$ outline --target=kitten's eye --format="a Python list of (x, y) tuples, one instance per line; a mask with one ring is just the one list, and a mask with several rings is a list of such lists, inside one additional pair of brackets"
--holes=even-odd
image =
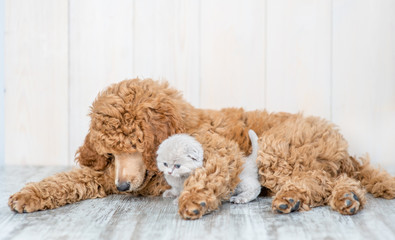
[(178, 164), (173, 165), (177, 168), (181, 168), (179, 167), (182, 165)]
[(164, 164), (163, 162), (164, 166), (168, 167), (168, 165), (165, 161)]

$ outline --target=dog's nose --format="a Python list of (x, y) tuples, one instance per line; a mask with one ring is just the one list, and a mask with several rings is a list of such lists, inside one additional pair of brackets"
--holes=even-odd
[(122, 182), (118, 184), (117, 187), (118, 191), (125, 191), (129, 190), (130, 186), (130, 182)]

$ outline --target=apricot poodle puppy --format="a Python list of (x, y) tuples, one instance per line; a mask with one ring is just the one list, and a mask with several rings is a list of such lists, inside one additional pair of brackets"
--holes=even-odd
[(204, 167), (196, 170), (187, 180), (179, 199), (179, 214), (185, 219), (196, 219), (209, 212), (218, 209), (221, 203), (229, 199), (240, 180), (238, 176), (242, 170), (243, 158), (251, 152), (248, 130), (253, 129), (259, 137), (259, 151), (257, 161), (260, 183), (273, 197), (272, 208), (274, 212), (284, 214), (296, 211), (307, 210), (317, 206), (326, 205), (343, 214), (355, 214), (362, 209), (366, 201), (365, 189), (376, 197), (395, 198), (395, 179), (386, 172), (377, 170), (370, 165), (367, 157), (358, 160), (350, 156), (347, 151), (347, 143), (333, 124), (316, 117), (304, 117), (300, 114), (278, 113), (269, 113), (265, 111), (253, 111), (247, 112), (239, 108), (230, 108), (217, 111), (198, 109), (186, 102), (178, 91), (168, 87), (168, 83), (161, 83), (148, 79), (143, 80), (133, 79), (112, 85), (98, 95), (91, 108), (90, 119), (90, 128), (83, 145), (77, 150), (76, 160), (81, 167), (49, 177), (37, 183), (30, 183), (9, 198), (10, 208), (20, 213), (56, 208), (63, 205), (91, 198), (98, 198), (120, 193), (147, 196), (157, 196), (169, 188), (156, 165), (155, 154), (160, 143), (171, 135), (179, 133), (188, 133), (197, 139), (204, 148)]

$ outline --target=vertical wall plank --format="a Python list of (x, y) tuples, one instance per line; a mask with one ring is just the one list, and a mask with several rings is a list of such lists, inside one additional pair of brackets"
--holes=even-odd
[(202, 107), (208, 108), (237, 107), (243, 107), (247, 109), (265, 108), (265, 55), (265, 1), (239, 1), (235, 0), (227, 1), (222, 1), (214, 0), (212, 1), (201, 1), (201, 72), (202, 76), (201, 89), (201, 101)]
[(50, 0), (39, 0), (35, 1), (23, 0), (10, 0), (6, 2), (5, 41), (5, 85), (6, 89), (5, 98), (5, 114), (6, 164), (66, 164), (68, 159), (67, 147), (68, 130), (67, 132), (68, 118), (68, 70), (67, 63), (68, 55), (67, 32), (68, 9), (67, 0), (54, 1)]
[(133, 77), (133, 1), (126, 0), (110, 1), (76, 0), (70, 0), (70, 114), (70, 155), (73, 156), (80, 145), (82, 144), (89, 127), (89, 107), (94, 100), (98, 92), (110, 84)]
[(360, 155), (368, 152), (371, 156), (373, 162), (385, 165), (395, 165), (394, 159), (395, 133), (395, 24), (395, 2), (390, 0), (377, 1), (373, 0), (334, 0), (333, 19), (334, 17), (333, 34), (333, 121), (339, 125), (346, 138), (350, 141), (350, 152)]
[(331, 0), (318, 1), (312, 0), (302, 0), (298, 1), (286, 0), (279, 0), (277, 1), (268, 1), (267, 9), (268, 15), (267, 26), (267, 108), (271, 111), (278, 111), (297, 112), (302, 111), (307, 115), (312, 114), (330, 119), (330, 97), (331, 75)]
[(4, 127), (4, 75), (4, 40), (5, 34), (4, 36), (5, 28), (5, 0), (0, 0), (0, 166), (4, 165), (5, 159), (4, 161), (5, 156), (4, 152), (5, 148), (5, 143), (4, 138), (5, 140)]
[[(0, 161), (5, 151), (5, 164), (72, 164), (74, 154), (87, 132), (89, 107), (98, 92), (111, 83), (137, 76), (168, 80), (171, 85), (184, 92), (184, 97), (196, 107), (217, 108), (233, 106), (254, 109), (267, 107), (271, 111), (304, 111), (306, 115), (312, 114), (331, 119), (338, 125), (350, 144), (351, 152), (357, 154), (370, 153), (374, 162), (384, 165), (394, 165), (392, 158), (395, 141), (395, 84), (395, 3), (390, 0), (321, 0), (231, 1), (134, 0), (119, 0), (111, 2), (87, 0), (37, 0), (33, 2), (26, 0), (0, 0), (0, 34), (5, 29), (4, 65), (1, 61), (2, 39), (0, 35)], [(6, 88), (4, 113), (1, 114), (3, 99), (2, 82)]]
[(194, 1), (172, 0), (167, 1), (151, 0), (136, 0), (135, 5), (134, 66), (134, 74), (140, 77), (149, 77), (166, 80), (174, 87), (182, 91), (186, 99), (195, 106), (199, 106), (200, 88), (199, 55), (199, 1)]

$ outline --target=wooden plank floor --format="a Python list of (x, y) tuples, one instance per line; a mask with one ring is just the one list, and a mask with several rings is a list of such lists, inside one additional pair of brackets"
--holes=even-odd
[(205, 216), (201, 220), (189, 221), (182, 220), (177, 213), (177, 207), (169, 200), (165, 200), (160, 197), (146, 198), (115, 195), (100, 199), (87, 200), (56, 209), (25, 214), (18, 214), (11, 211), (7, 205), (9, 195), (19, 190), (26, 182), (37, 181), (54, 173), (71, 169), (67, 167), (23, 167), (7, 166), (0, 168), (0, 239), (149, 239), (253, 239), (348, 239), (395, 239), (395, 200), (376, 199), (369, 195), (366, 207), (363, 211), (354, 216), (343, 216), (327, 207), (319, 207), (307, 212), (284, 215), (275, 214), (271, 212), (271, 198), (264, 197), (245, 205), (236, 205), (224, 203), (220, 210)]

